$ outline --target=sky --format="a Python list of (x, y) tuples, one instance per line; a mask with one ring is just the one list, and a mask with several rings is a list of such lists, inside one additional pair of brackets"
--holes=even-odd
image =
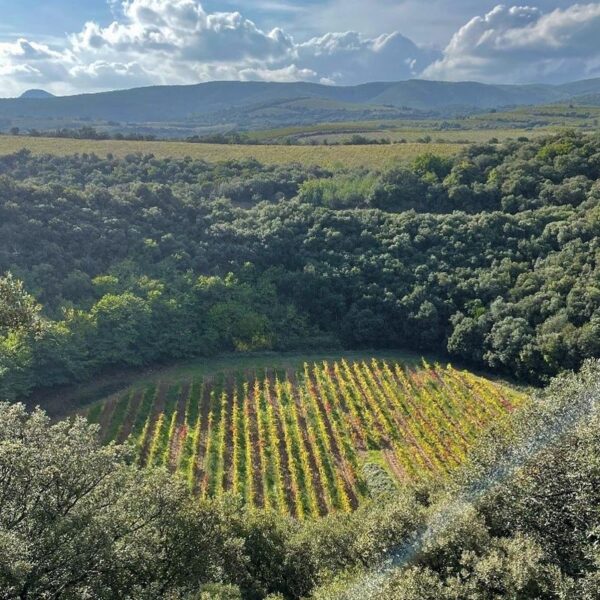
[(0, 0), (0, 96), (15, 96), (30, 88), (42, 88), (60, 95), (159, 84), (186, 84), (214, 80), (310, 81), (335, 85), (420, 78), (456, 81), (474, 80), (492, 83), (558, 83), (600, 76), (600, 2), (574, 2), (567, 0), (541, 0), (521, 5), (480, 0), (251, 0)]

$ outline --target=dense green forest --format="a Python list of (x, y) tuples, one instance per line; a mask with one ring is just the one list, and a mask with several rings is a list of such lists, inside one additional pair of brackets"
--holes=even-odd
[(400, 347), (422, 351), (447, 352), (452, 359), (537, 383), (600, 354), (600, 276), (598, 263), (600, 224), (600, 138), (567, 133), (552, 138), (469, 147), (454, 159), (426, 155), (385, 172), (309, 169), (300, 166), (268, 167), (254, 162), (210, 164), (200, 161), (131, 156), (124, 159), (86, 155), (66, 157), (34, 156), (24, 151), (0, 159), (0, 297), (28, 308), (36, 327), (4, 327), (0, 341), (1, 394), (5, 399), (24, 397), (34, 388), (83, 380), (109, 367), (135, 366), (226, 351), (315, 347)]

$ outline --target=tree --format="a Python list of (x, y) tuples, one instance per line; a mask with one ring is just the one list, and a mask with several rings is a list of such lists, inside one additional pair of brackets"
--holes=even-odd
[(9, 272), (4, 277), (0, 277), (0, 336), (4, 336), (11, 332), (24, 332), (31, 333), (39, 330), (41, 326), (41, 319), (40, 317), (41, 307), (30, 294), (25, 291), (23, 282), (18, 280)]
[(236, 544), (227, 540), (226, 513), (211, 504), (200, 504), (189, 496), (186, 486), (160, 470), (140, 470), (129, 463), (128, 448), (112, 445), (102, 446), (97, 437), (97, 428), (78, 418), (53, 424), (41, 409), (29, 414), (21, 404), (0, 404), (0, 596), (4, 598), (163, 598), (172, 593), (197, 590), (201, 584), (217, 580), (224, 568), (223, 561), (234, 556)]
[(147, 338), (147, 333), (150, 329), (151, 314), (147, 303), (144, 299), (128, 292), (120, 295), (108, 294), (102, 297), (94, 306), (91, 311), (91, 316), (96, 325), (96, 359), (100, 365), (120, 364), (143, 365), (151, 356), (153, 340)]

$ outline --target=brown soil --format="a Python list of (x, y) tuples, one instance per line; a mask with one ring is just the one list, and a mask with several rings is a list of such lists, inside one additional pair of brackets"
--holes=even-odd
[(138, 410), (143, 397), (143, 390), (139, 390), (134, 393), (130, 399), (128, 410), (120, 429), (117, 439), (117, 443), (123, 443), (127, 438), (131, 432), (131, 430), (135, 421)]
[(187, 435), (187, 426), (185, 423), (185, 412), (191, 385), (191, 381), (186, 381), (181, 386), (179, 398), (175, 409), (177, 413), (175, 430), (173, 438), (169, 441), (170, 445), (169, 452), (169, 466), (172, 470), (176, 470), (179, 457), (182, 447)]
[(203, 390), (200, 402), (200, 412), (201, 426), (198, 451), (196, 459), (195, 472), (195, 484), (194, 489), (199, 494), (206, 477), (204, 466), (208, 437), (208, 418), (211, 407), (211, 393), (213, 389), (214, 383), (211, 379), (206, 379), (204, 383)]
[(403, 468), (401, 467), (393, 450), (389, 449), (383, 449), (383, 455), (389, 467), (396, 479), (400, 482), (405, 482), (409, 480), (409, 479)]
[(233, 386), (225, 388), (230, 390), (227, 396), (226, 408), (227, 412), (227, 420), (222, 424), (225, 428), (224, 437), (223, 465), (223, 478), (221, 484), (223, 490), (228, 490), (232, 488), (233, 452), (233, 422), (232, 418), (233, 406), (233, 391), (235, 383), (233, 382)]
[(312, 484), (315, 490), (317, 498), (319, 514), (322, 516), (328, 513), (325, 497), (324, 487), (327, 483), (321, 481), (316, 462), (315, 452), (308, 433), (309, 425), (306, 418), (305, 409), (298, 395), (295, 392), (294, 397), (296, 403), (300, 430), (302, 437), (302, 441), (307, 451), (310, 469), (312, 476)]
[(107, 434), (112, 415), (115, 409), (117, 403), (119, 399), (118, 396), (114, 396), (106, 401), (104, 405), (101, 413), (99, 419), (99, 424), (101, 435), (101, 437), (105, 437)]
[[(443, 436), (435, 429), (430, 421), (425, 415), (418, 404), (413, 397), (412, 390), (408, 390), (406, 394), (408, 401), (416, 416), (425, 429), (425, 433), (438, 441), (443, 451), (443, 455), (434, 447), (431, 449), (442, 464), (446, 464), (448, 460), (458, 462), (450, 448), (448, 446), (447, 439)], [(415, 385), (419, 385), (419, 378), (415, 379), (414, 380), (412, 371), (408, 370), (407, 377), (415, 383)]]
[(330, 416), (325, 408), (323, 400), (318, 392), (318, 386), (311, 380), (309, 383), (314, 393), (320, 413), (321, 413), (333, 456), (334, 467), (340, 471), (344, 480), (346, 492), (348, 496), (351, 505), (354, 509), (358, 504), (358, 499), (354, 489), (353, 479), (347, 471), (345, 458), (337, 444), (333, 433), (333, 429), (330, 420)]
[(269, 379), (271, 384), (269, 397), (273, 408), (278, 439), (278, 449), (280, 457), (280, 461), (284, 483), (284, 491), (288, 508), (291, 514), (295, 514), (295, 499), (291, 484), (290, 466), (289, 464), (285, 442), (284, 431), (282, 421), (282, 417), (275, 393), (274, 380), (274, 374)]

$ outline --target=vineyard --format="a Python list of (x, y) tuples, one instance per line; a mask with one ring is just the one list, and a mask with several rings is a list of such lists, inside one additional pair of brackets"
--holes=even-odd
[(367, 168), (378, 169), (391, 166), (403, 161), (410, 161), (423, 153), (434, 153), (441, 156), (453, 156), (464, 146), (460, 144), (432, 143), (409, 143), (374, 146), (311, 146), (214, 144), (167, 141), (84, 140), (60, 138), (61, 139), (1, 135), (0, 140), (0, 156), (17, 152), (25, 148), (35, 154), (49, 154), (59, 156), (87, 153), (105, 157), (109, 154), (119, 158), (138, 153), (151, 154), (158, 158), (189, 158), (211, 162), (255, 159), (264, 164), (288, 164), (317, 165), (327, 168), (336, 168), (340, 166), (347, 168)]
[(386, 360), (341, 361), (306, 364), (300, 370), (281, 369), (221, 374), (186, 380), (180, 383), (154, 383), (91, 407), (87, 419), (100, 425), (104, 442), (132, 440), (140, 465), (166, 466), (184, 477), (191, 490), (201, 497), (216, 497), (230, 490), (251, 505), (291, 514), (301, 519), (320, 516), (333, 511), (349, 511), (373, 492), (373, 482), (415, 481), (445, 475), (464, 461), (469, 449), (481, 431), (492, 422), (501, 420), (524, 400), (522, 395), (511, 389), (450, 366), (428, 365), (413, 369)]

